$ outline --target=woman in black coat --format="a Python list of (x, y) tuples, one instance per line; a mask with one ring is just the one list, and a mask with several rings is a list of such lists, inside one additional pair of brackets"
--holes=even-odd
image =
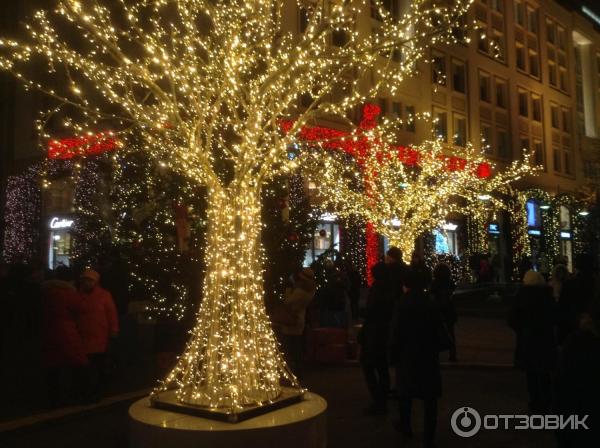
[(548, 411), (552, 403), (552, 373), (556, 367), (558, 354), (555, 334), (556, 310), (551, 288), (547, 286), (544, 278), (540, 273), (530, 270), (524, 275), (523, 284), (517, 295), (509, 317), (509, 324), (516, 331), (515, 365), (526, 372), (531, 411)]
[(400, 402), (400, 431), (406, 435), (412, 435), (410, 420), (413, 399), (420, 399), (424, 401), (425, 419), (425, 447), (433, 447), (437, 417), (437, 401), (442, 391), (439, 352), (448, 348), (448, 339), (439, 310), (429, 295), (424, 292), (423, 280), (419, 272), (409, 269), (404, 280), (404, 294), (399, 300), (395, 311), (392, 341), (392, 359), (396, 367), (397, 390)]
[(456, 344), (454, 328), (457, 320), (457, 315), (455, 306), (453, 300), (453, 296), (455, 288), (455, 284), (453, 280), (450, 267), (445, 263), (440, 263), (435, 266), (433, 273), (433, 279), (430, 291), (441, 313), (449, 335), (450, 339), (449, 356), (449, 360), (453, 362), (456, 361)]
[(388, 354), (390, 327), (393, 305), (393, 294), (389, 286), (389, 268), (383, 263), (378, 263), (371, 268), (374, 281), (369, 291), (364, 323), (359, 338), (361, 345), (361, 351), (360, 360), (367, 385), (373, 400), (372, 405), (366, 409), (366, 413), (371, 415), (387, 413), (387, 397), (390, 387), (390, 380)]

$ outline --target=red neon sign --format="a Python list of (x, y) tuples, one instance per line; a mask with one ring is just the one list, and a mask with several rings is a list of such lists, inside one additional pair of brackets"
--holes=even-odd
[(60, 139), (55, 139), (50, 141), (48, 147), (48, 158), (58, 160), (67, 160), (77, 156), (85, 156), (96, 155), (115, 150), (120, 146), (119, 141), (114, 137), (112, 133), (99, 133), (94, 135), (89, 135)]

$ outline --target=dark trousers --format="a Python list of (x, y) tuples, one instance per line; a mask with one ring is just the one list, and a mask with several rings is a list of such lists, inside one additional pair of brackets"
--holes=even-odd
[(448, 333), (450, 342), (449, 353), (449, 360), (452, 361), (456, 361), (456, 340), (454, 328), (454, 324), (447, 324)]
[[(437, 398), (429, 398), (424, 400), (424, 434), (425, 446), (432, 446), (434, 442), (437, 420)], [(400, 397), (399, 403), (400, 407), (400, 419), (401, 427), (404, 432), (411, 432), (412, 399)]]
[(92, 353), (88, 355), (88, 360), (89, 362), (87, 380), (88, 394), (88, 399), (97, 400), (101, 399), (105, 392), (107, 384), (106, 367), (106, 353)]
[(53, 407), (63, 405), (72, 402), (76, 402), (80, 401), (85, 393), (85, 379), (86, 373), (84, 367), (58, 367), (49, 369), (46, 374), (46, 382), (49, 404)]
[(303, 375), (304, 339), (303, 335), (283, 335), (283, 342), (287, 364), (299, 380)]
[(390, 374), (387, 359), (380, 359), (382, 360), (368, 361), (362, 361), (361, 363), (366, 383), (369, 391), (375, 405), (382, 408), (386, 408), (387, 399), (390, 389)]
[(538, 411), (545, 412), (550, 410), (553, 402), (553, 396), (552, 377), (550, 372), (534, 370), (527, 370), (526, 373), (527, 381), (527, 385), (530, 401), (530, 411)]

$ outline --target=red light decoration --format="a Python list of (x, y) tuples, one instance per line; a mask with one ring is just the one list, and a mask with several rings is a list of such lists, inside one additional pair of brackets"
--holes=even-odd
[(379, 239), (378, 235), (375, 231), (372, 223), (367, 223), (365, 231), (366, 245), (366, 259), (367, 281), (368, 285), (371, 286), (373, 282), (372, 267), (379, 262)]
[[(361, 164), (361, 159), (367, 155), (373, 145), (362, 132), (374, 129), (377, 124), (377, 119), (381, 112), (381, 108), (377, 105), (368, 103), (363, 106), (362, 117), (359, 127), (358, 135), (352, 138), (348, 132), (320, 126), (304, 126), (300, 129), (299, 138), (305, 141), (321, 142), (322, 147), (331, 150), (340, 150), (356, 158), (359, 165)], [(366, 243), (367, 279), (369, 286), (373, 282), (371, 267), (379, 261), (379, 240), (371, 222), (366, 224)], [(419, 166), (421, 154), (412, 148), (401, 146), (396, 147), (399, 159), (407, 166)], [(449, 172), (462, 171), (467, 168), (467, 161), (461, 157), (451, 156), (443, 156), (446, 161), (446, 168)], [(486, 179), (491, 176), (491, 167), (488, 163), (484, 162), (478, 165), (473, 174), (482, 179)], [(294, 120), (282, 120), (279, 127), (286, 135), (293, 128)]]
[(97, 133), (99, 134), (81, 136), (50, 141), (48, 147), (48, 158), (56, 160), (66, 160), (71, 159), (77, 156), (85, 156), (96, 155), (115, 150), (120, 146), (119, 141), (110, 133)]

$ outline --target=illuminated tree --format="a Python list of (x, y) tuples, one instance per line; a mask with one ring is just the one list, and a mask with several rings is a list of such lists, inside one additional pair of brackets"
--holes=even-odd
[[(455, 42), (461, 18), (472, 0), (442, 1), (443, 7), (426, 0), (414, 0), (403, 16), (388, 12), (379, 0), (329, 0), (58, 0), (53, 12), (39, 11), (27, 29), (29, 38), (21, 42), (0, 39), (0, 68), (10, 71), (28, 87), (42, 90), (55, 99), (64, 126), (79, 135), (106, 132), (123, 142), (124, 146), (147, 151), (161, 163), (207, 188), (207, 240), (203, 299), (190, 343), (164, 384), (176, 386), (179, 401), (189, 404), (238, 410), (246, 404), (261, 404), (279, 397), (282, 377), (295, 386), (299, 385), (281, 357), (263, 305), (261, 230), (261, 188), (271, 179), (295, 171), (299, 161), (289, 157), (289, 149), (304, 125), (326, 117), (337, 121), (350, 130), (347, 138), (352, 140), (355, 127), (349, 116), (356, 107), (377, 97), (383, 90), (393, 95), (402, 79), (416, 72), (416, 62), (424, 58), (426, 46)], [(358, 22), (372, 7), (381, 23), (375, 32), (360, 32)], [(45, 65), (50, 75), (45, 82), (35, 78), (30, 69), (38, 70)], [(279, 123), (285, 118), (294, 122), (283, 134)], [(295, 29), (298, 9), (302, 19), (301, 33)]]
[(425, 233), (441, 227), (450, 214), (457, 213), (471, 216), (479, 222), (485, 222), (490, 211), (509, 207), (502, 198), (511, 192), (510, 184), (534, 172), (527, 154), (523, 161), (515, 161), (506, 170), (493, 172), (494, 168), (479, 151), (469, 144), (465, 148), (445, 150), (443, 142), (439, 140), (428, 141), (413, 147), (398, 147), (377, 136), (376, 129), (371, 134), (372, 150), (350, 158), (345, 154), (330, 150), (328, 159), (314, 152), (304, 152), (304, 165), (309, 176), (318, 181), (319, 197), (325, 206), (330, 208), (342, 216), (359, 216), (371, 223), (378, 233), (389, 238), (390, 245), (398, 247), (402, 250), (405, 261), (409, 262), (414, 251), (416, 238)]

